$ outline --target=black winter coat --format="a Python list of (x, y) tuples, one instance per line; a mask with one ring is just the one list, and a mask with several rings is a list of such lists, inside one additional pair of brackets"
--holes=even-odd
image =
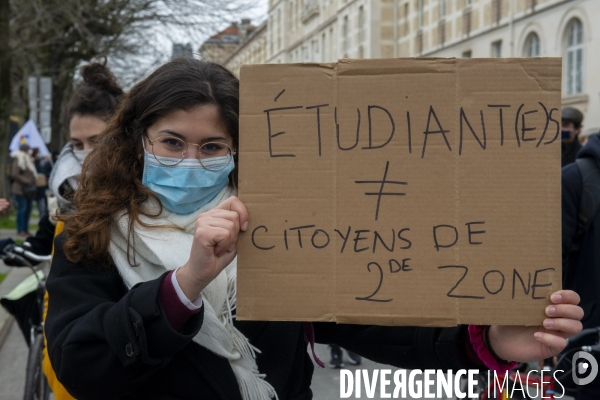
[[(563, 265), (563, 288), (576, 291), (581, 297), (580, 305), (585, 313), (582, 321), (584, 329), (600, 325), (600, 214), (596, 216), (582, 240), (578, 252), (570, 252), (577, 229), (579, 209), (583, 187), (582, 177), (575, 162), (562, 168), (562, 243)], [(571, 375), (569, 373), (562, 383), (568, 387), (578, 389), (577, 399), (600, 399), (600, 379), (595, 379), (591, 384), (584, 386), (575, 386), (570, 379)], [(586, 157), (591, 157), (600, 165), (600, 135), (591, 135), (587, 143), (577, 154), (577, 158)], [(598, 337), (589, 336), (579, 341), (571, 344), (572, 348), (586, 344), (594, 344)]]
[(578, 137), (575, 137), (573, 141), (569, 143), (561, 143), (561, 166), (563, 167), (569, 164), (574, 162), (576, 158), (578, 153), (582, 147), (581, 143), (579, 142)]
[[(172, 329), (158, 300), (158, 292), (164, 275), (158, 279), (139, 284), (127, 292), (116, 268), (98, 263), (86, 265), (70, 263), (63, 252), (64, 233), (55, 240), (55, 253), (47, 283), (49, 306), (45, 328), (50, 359), (58, 378), (72, 395), (79, 399), (241, 399), (235, 377), (228, 362), (192, 341), (195, 334), (202, 328), (203, 312), (194, 315), (178, 333)], [(337, 344), (372, 360), (405, 368), (436, 368), (443, 369), (482, 368), (468, 361), (465, 351), (468, 339), (465, 326), (445, 328), (385, 327), (314, 323), (316, 342)], [(312, 399), (310, 384), (314, 365), (308, 354), (301, 322), (261, 322), (235, 321), (236, 325), (262, 353), (257, 355), (257, 365), (277, 392), (280, 400)]]
[[(563, 285), (565, 289), (571, 289), (577, 292), (581, 298), (580, 306), (584, 309), (584, 317), (582, 321), (584, 328), (600, 325), (600, 290), (598, 290), (600, 283), (600, 214), (596, 216), (594, 220), (583, 238), (578, 252), (574, 253), (570, 252), (577, 229), (579, 209), (583, 184), (580, 172), (575, 162), (562, 168), (562, 243), (563, 265)], [(600, 135), (592, 135), (578, 154), (576, 158), (589, 157), (594, 158), (600, 167)]]

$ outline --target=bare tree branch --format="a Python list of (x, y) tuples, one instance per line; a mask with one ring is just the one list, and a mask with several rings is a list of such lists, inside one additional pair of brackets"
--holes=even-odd
[[(26, 91), (26, 78), (38, 68), (42, 74), (53, 78), (53, 105), (52, 118), (53, 138), (50, 148), (57, 149), (62, 143), (61, 136), (66, 132), (60, 121), (61, 111), (73, 88), (73, 80), (79, 65), (101, 55), (107, 55), (111, 66), (124, 85), (128, 86), (159, 64), (167, 60), (168, 56), (158, 44), (184, 37), (197, 45), (208, 35), (218, 31), (225, 23), (239, 18), (256, 6), (258, 0), (10, 0), (10, 38), (9, 42), (13, 63), (12, 72), (13, 92), (21, 98)], [(21, 103), (28, 104), (27, 99), (22, 98)]]

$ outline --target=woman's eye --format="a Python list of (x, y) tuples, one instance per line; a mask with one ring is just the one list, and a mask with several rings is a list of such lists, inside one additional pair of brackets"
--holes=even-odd
[(210, 152), (214, 152), (219, 151), (223, 149), (223, 146), (219, 144), (215, 143), (207, 143), (209, 144), (205, 144), (202, 148), (203, 151)]
[(183, 147), (183, 143), (179, 140), (175, 138), (166, 138), (162, 140), (161, 139), (161, 143), (166, 146), (174, 148), (179, 148)]

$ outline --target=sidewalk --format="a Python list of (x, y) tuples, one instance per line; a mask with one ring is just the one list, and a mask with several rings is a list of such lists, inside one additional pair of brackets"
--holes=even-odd
[[(0, 239), (11, 238), (14, 240), (16, 239), (20, 239), (22, 240), (26, 238), (18, 236), (16, 230), (12, 229), (0, 229)], [(32, 234), (34, 233), (32, 232), (31, 232)]]
[[(15, 229), (4, 229), (0, 228), (0, 239), (8, 238), (9, 237), (13, 238), (13, 240), (17, 239), (21, 239), (21, 240), (25, 239), (25, 237), (21, 237), (17, 235), (17, 230)], [(38, 217), (34, 217), (32, 216), (29, 223), (30, 227), (30, 233), (35, 236), (35, 231), (36, 231), (39, 223), (39, 219)], [(15, 220), (14, 216), (9, 217), (9, 218)], [(36, 227), (34, 228), (36, 229), (32, 229), (32, 226)]]

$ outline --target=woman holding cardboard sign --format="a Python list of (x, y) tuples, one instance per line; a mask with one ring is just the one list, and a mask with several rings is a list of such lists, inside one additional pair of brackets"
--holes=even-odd
[(243, 322), (235, 320), (236, 286), (236, 245), (239, 232), (248, 229), (248, 214), (243, 203), (235, 197), (238, 138), (238, 80), (222, 66), (183, 57), (167, 63), (131, 89), (91, 153), (82, 173), (82, 185), (74, 196), (75, 212), (58, 217), (65, 222), (66, 232), (56, 239), (56, 250), (47, 286), (51, 300), (46, 325), (50, 358), (59, 379), (75, 398), (212, 399), (311, 399), (310, 383), (313, 367), (307, 351), (307, 342), (335, 343), (371, 359), (401, 367), (453, 369), (487, 367), (502, 369), (512, 365), (502, 360), (534, 360), (557, 354), (565, 345), (565, 338), (579, 332), (582, 313), (575, 292), (563, 291), (554, 293), (545, 328), (494, 326), (490, 328), (471, 326), (448, 328), (380, 327), (322, 323), (308, 324), (289, 322)]

